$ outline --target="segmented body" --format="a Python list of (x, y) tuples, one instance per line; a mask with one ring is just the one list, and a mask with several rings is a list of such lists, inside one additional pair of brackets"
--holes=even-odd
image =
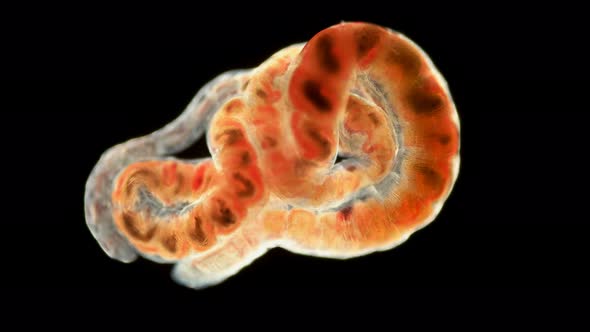
[[(434, 219), (450, 192), (458, 174), (459, 158), (459, 119), (445, 82), (423, 50), (401, 34), (368, 23), (342, 23), (321, 31), (306, 44), (294, 45), (280, 51), (257, 68), (223, 74), (203, 88), (179, 118), (161, 130), (115, 147), (105, 153), (88, 180), (86, 195), (86, 217), (91, 230), (103, 248), (112, 258), (132, 262), (137, 252), (156, 261), (176, 262), (173, 278), (188, 286), (198, 288), (217, 283), (234, 274), (270, 248), (279, 246), (295, 252), (326, 257), (347, 258), (391, 248), (406, 240), (408, 236)], [(206, 128), (211, 158), (190, 161), (167, 157), (187, 147), (199, 138)], [(334, 164), (337, 155), (346, 156), (347, 160)]]

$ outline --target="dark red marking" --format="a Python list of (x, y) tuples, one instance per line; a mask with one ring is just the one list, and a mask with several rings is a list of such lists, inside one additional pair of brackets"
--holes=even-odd
[(366, 27), (357, 31), (355, 35), (357, 46), (357, 58), (362, 58), (376, 45), (379, 40), (381, 33), (376, 27)]
[(353, 206), (351, 205), (344, 208), (343, 208), (339, 211), (340, 217), (341, 215), (342, 220), (350, 220), (351, 214), (352, 216)]
[(225, 144), (229, 146), (234, 144), (243, 138), (243, 135), (241, 130), (237, 129), (226, 129), (226, 130), (216, 136), (216, 140), (219, 140), (222, 136), (226, 136)]
[(368, 116), (371, 121), (375, 126), (376, 128), (380, 123), (380, 122), (376, 114), (372, 113), (369, 113)]
[(237, 100), (234, 100), (227, 104), (225, 109), (227, 113), (232, 113), (236, 107), (238, 107), (241, 103), (241, 102)]
[(324, 158), (330, 155), (331, 153), (331, 145), (330, 141), (329, 141), (320, 135), (316, 130), (309, 128), (307, 131), (308, 136), (318, 144), (322, 152), (321, 153), (320, 158)]
[(430, 167), (425, 165), (421, 165), (416, 168), (422, 175), (424, 178), (426, 186), (427, 185), (436, 191), (442, 189), (444, 183), (444, 179), (440, 174)]
[(419, 53), (415, 50), (409, 45), (404, 41), (397, 39), (387, 55), (386, 60), (388, 62), (392, 65), (401, 67), (405, 75), (412, 77), (416, 76), (419, 72), (422, 64)]
[(439, 136), (439, 141), (442, 145), (446, 145), (450, 143), (451, 139), (450, 135), (443, 135)]
[(311, 80), (307, 80), (303, 82), (303, 91), (304, 95), (317, 109), (319, 111), (323, 113), (329, 112), (332, 108), (332, 105), (328, 98), (322, 95), (320, 91), (320, 85), (318, 82)]
[(211, 214), (212, 219), (216, 221), (223, 226), (227, 227), (232, 225), (236, 223), (236, 217), (232, 212), (227, 206), (225, 202), (219, 199), (216, 199), (217, 204), (219, 209), (215, 211)]
[(440, 95), (426, 92), (421, 88), (413, 88), (406, 98), (411, 108), (411, 110), (418, 114), (426, 115), (431, 114), (443, 107), (444, 102)]
[(267, 93), (265, 92), (261, 89), (257, 89), (256, 91), (256, 95), (262, 99), (266, 99), (267, 97)]
[(169, 252), (173, 253), (176, 251), (177, 245), (177, 241), (176, 236), (172, 235), (170, 235), (162, 240), (162, 244)]
[(337, 73), (340, 69), (340, 64), (337, 58), (333, 53), (333, 42), (332, 38), (328, 35), (324, 34), (318, 38), (316, 45), (320, 66), (328, 72), (331, 73)]
[(146, 242), (150, 240), (155, 235), (156, 227), (154, 224), (144, 235), (137, 227), (136, 220), (131, 215), (127, 213), (122, 214), (123, 225), (128, 234), (132, 237), (138, 240)]
[(251, 159), (250, 155), (248, 151), (246, 151), (241, 154), (241, 164), (242, 166), (246, 166), (250, 163)]
[(197, 216), (195, 216), (193, 220), (193, 225), (194, 227), (190, 229), (189, 235), (192, 239), (202, 245), (206, 245), (208, 243), (208, 239), (206, 234), (205, 233), (202, 228), (202, 219)]
[(255, 194), (255, 190), (254, 186), (251, 181), (246, 178), (239, 173), (234, 173), (233, 178), (242, 183), (243, 187), (244, 188), (236, 193), (239, 197), (249, 197)]
[(265, 136), (261, 144), (262, 149), (266, 149), (274, 147), (277, 145), (277, 141), (273, 138), (268, 136)]

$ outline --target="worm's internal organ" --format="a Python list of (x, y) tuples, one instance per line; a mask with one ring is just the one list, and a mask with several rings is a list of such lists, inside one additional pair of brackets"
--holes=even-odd
[[(234, 274), (270, 248), (279, 246), (294, 252), (325, 257), (349, 258), (395, 247), (435, 218), (449, 194), (458, 174), (459, 158), (459, 120), (445, 81), (424, 52), (405, 36), (382, 27), (365, 23), (341, 23), (320, 32), (307, 43), (287, 47), (256, 68), (228, 73), (210, 83), (175, 122), (149, 136), (114, 147), (110, 161), (100, 161), (87, 184), (87, 221), (104, 250), (113, 257), (125, 261), (133, 260), (128, 247), (155, 261), (176, 262), (173, 277), (186, 286), (197, 288), (217, 283)], [(207, 129), (207, 142), (213, 158), (192, 161), (166, 157), (198, 139), (195, 129)], [(88, 193), (110, 181), (111, 189), (110, 203)], [(337, 154), (346, 159), (335, 164)], [(141, 152), (124, 156), (127, 151)]]

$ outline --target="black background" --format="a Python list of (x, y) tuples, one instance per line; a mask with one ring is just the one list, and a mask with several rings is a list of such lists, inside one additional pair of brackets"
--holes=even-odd
[[(504, 306), (519, 294), (525, 298), (542, 299), (548, 294), (587, 294), (589, 253), (586, 179), (587, 101), (582, 10), (575, 8), (545, 6), (471, 5), (406, 9), (392, 5), (360, 4), (354, 7), (330, 4), (333, 8), (282, 3), (266, 6), (245, 3), (235, 6), (170, 9), (143, 5), (132, 8), (110, 7), (36, 7), (5, 10), (2, 29), (2, 107), (6, 193), (3, 235), (3, 292), (18, 298), (58, 298), (71, 295), (111, 303), (141, 294), (204, 305), (213, 299), (235, 301), (244, 294), (283, 302), (286, 294), (311, 300), (328, 297), (393, 298), (400, 293), (405, 300), (417, 294), (445, 294), (443, 302), (460, 294), (494, 294)], [(107, 258), (86, 228), (83, 207), (84, 183), (103, 150), (128, 139), (150, 133), (176, 118), (199, 88), (222, 71), (256, 66), (282, 47), (311, 38), (316, 32), (341, 21), (369, 21), (403, 32), (427, 52), (448, 82), (461, 119), (461, 169), (455, 188), (436, 221), (393, 250), (342, 261), (296, 255), (276, 248), (219, 286), (196, 292), (177, 285), (169, 278), (170, 267), (141, 259), (128, 265)], [(190, 157), (208, 156), (203, 140), (181, 156)]]

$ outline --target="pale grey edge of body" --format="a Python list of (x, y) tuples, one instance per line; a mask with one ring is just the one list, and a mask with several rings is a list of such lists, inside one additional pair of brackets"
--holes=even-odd
[(85, 188), (84, 202), (86, 223), (93, 236), (107, 255), (112, 258), (124, 262), (131, 262), (137, 259), (138, 253), (131, 245), (116, 229), (112, 216), (111, 196), (115, 179), (124, 168), (135, 162), (144, 160), (157, 159), (182, 151), (197, 141), (203, 134), (207, 128), (210, 120), (217, 110), (228, 100), (240, 92), (242, 79), (251, 73), (252, 69), (241, 69), (228, 71), (216, 77), (201, 88), (182, 113), (173, 121), (161, 129), (143, 137), (135, 138), (123, 143), (113, 146), (104, 152), (88, 177)]

